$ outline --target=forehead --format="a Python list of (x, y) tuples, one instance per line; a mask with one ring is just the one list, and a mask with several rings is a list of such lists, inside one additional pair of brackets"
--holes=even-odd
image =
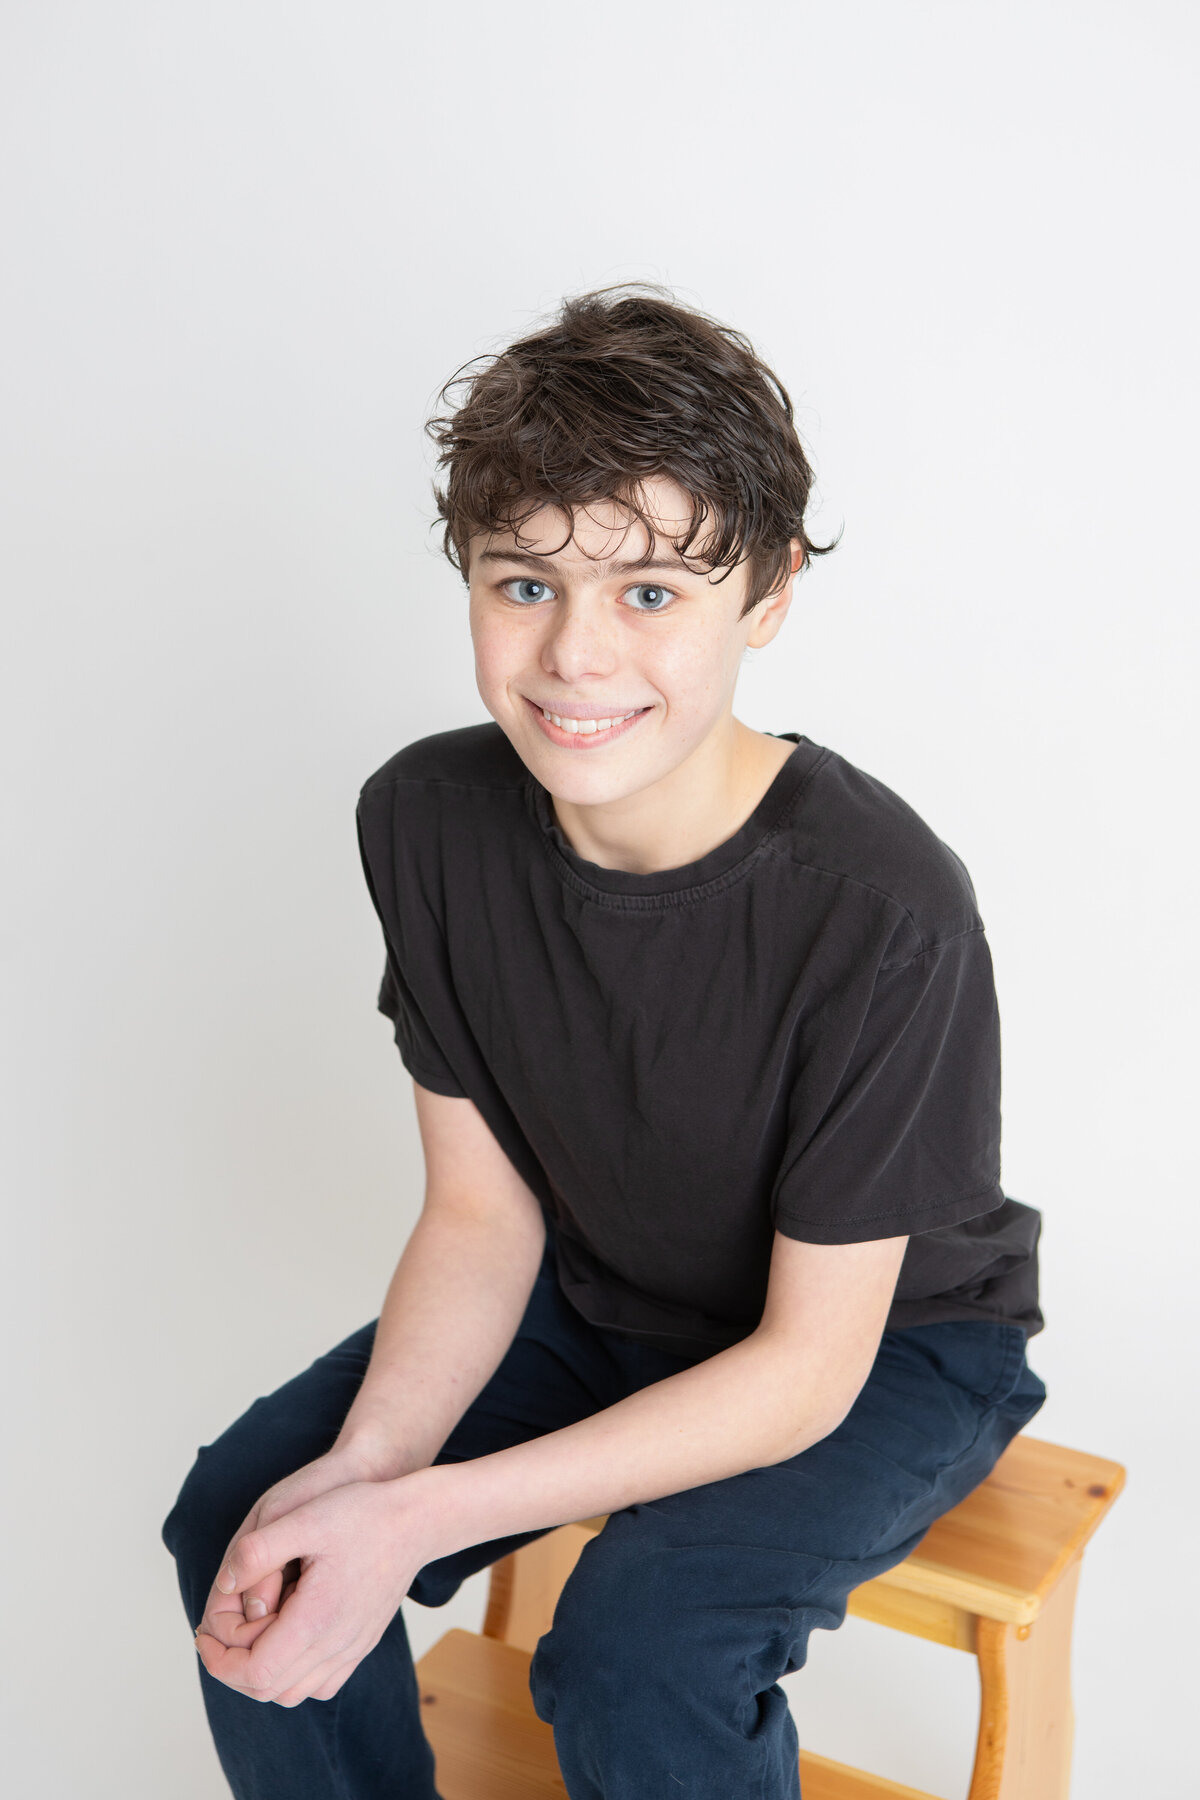
[(548, 506), (540, 507), (523, 522), (518, 533), (504, 529), (476, 535), (471, 542), (473, 563), (481, 554), (490, 562), (511, 553), (514, 558), (553, 558), (556, 563), (650, 563), (708, 574), (710, 567), (700, 555), (690, 554), (685, 563), (673, 545), (689, 531), (692, 515), (692, 497), (667, 477), (655, 476), (642, 483), (640, 500), (646, 523), (618, 500), (598, 500), (569, 510)]

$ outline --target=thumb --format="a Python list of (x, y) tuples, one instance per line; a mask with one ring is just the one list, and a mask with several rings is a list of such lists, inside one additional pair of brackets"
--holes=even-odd
[(214, 1585), (221, 1594), (230, 1595), (244, 1591), (283, 1571), (290, 1561), (308, 1561), (319, 1549), (319, 1531), (310, 1506), (304, 1505), (278, 1519), (239, 1538), (230, 1549)]

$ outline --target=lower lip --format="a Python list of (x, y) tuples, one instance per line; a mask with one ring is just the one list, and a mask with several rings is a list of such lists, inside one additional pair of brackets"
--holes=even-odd
[(558, 747), (582, 750), (609, 744), (635, 727), (651, 708), (643, 710), (601, 732), (582, 733), (565, 731), (545, 718), (542, 709), (526, 697), (526, 701), (546, 737)]

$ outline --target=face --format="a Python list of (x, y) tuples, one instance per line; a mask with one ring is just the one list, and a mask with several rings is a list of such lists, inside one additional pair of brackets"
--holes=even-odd
[(690, 514), (690, 502), (675, 484), (658, 476), (644, 486), (644, 506), (655, 528), (653, 536), (614, 502), (575, 513), (573, 538), (564, 546), (564, 515), (548, 507), (524, 523), (520, 550), (511, 534), (474, 537), (469, 552), (470, 614), (479, 691), (488, 710), (534, 775), (551, 794), (574, 805), (600, 805), (636, 794), (721, 751), (733, 731), (732, 699), (744, 651), (774, 637), (788, 606), (791, 583), (740, 620), (748, 579), (744, 564), (716, 583), (710, 570), (684, 565), (670, 545)]

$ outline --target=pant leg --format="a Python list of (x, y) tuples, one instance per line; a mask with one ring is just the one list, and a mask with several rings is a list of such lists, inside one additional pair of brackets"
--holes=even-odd
[[(210, 1676), (197, 1661), (203, 1697), (222, 1768), (236, 1800), (436, 1800), (432, 1757), (420, 1722), (418, 1692), (402, 1614), (399, 1610), (382, 1639), (333, 1698), (286, 1708), (250, 1699)], [(370, 1361), (375, 1325), (360, 1330), (274, 1393), (258, 1399), (217, 1441), (201, 1449), (162, 1532), (175, 1559), (185, 1610), (193, 1630), (198, 1623), (228, 1542), (254, 1503), (271, 1485), (331, 1448)], [(446, 1443), (438, 1462), (478, 1457), (572, 1422), (619, 1398), (619, 1373), (600, 1339), (561, 1297), (547, 1261), (512, 1346), (495, 1374)], [(409, 1592), (423, 1604), (442, 1604), (467, 1577), (538, 1533), (462, 1550), (421, 1570)]]
[[(331, 1702), (306, 1701), (294, 1710), (250, 1699), (210, 1676), (196, 1658), (209, 1725), (225, 1776), (237, 1800), (339, 1800), (345, 1795), (395, 1796), (397, 1800), (435, 1800), (432, 1756), (419, 1721), (419, 1699), (402, 1616), (399, 1612), (381, 1642)], [(175, 1557), (184, 1607), (193, 1630), (198, 1624), (226, 1547), (253, 1504), (271, 1485), (331, 1448), (366, 1369), (374, 1336), (373, 1323), (358, 1331), (274, 1393), (260, 1398), (213, 1444), (202, 1447), (163, 1529), (164, 1542)]]
[(617, 1512), (583, 1553), (533, 1659), (531, 1686), (538, 1714), (551, 1723), (570, 1800), (731, 1800), (798, 1800), (797, 1737), (778, 1678), (804, 1664), (810, 1631), (840, 1626), (850, 1590), (906, 1557), (935, 1519), (971, 1492), (1044, 1401), (1045, 1387), (1025, 1363), (1024, 1334), (1016, 1327), (973, 1322), (935, 1325), (885, 1335), (869, 1379), (841, 1426), (795, 1459)]

